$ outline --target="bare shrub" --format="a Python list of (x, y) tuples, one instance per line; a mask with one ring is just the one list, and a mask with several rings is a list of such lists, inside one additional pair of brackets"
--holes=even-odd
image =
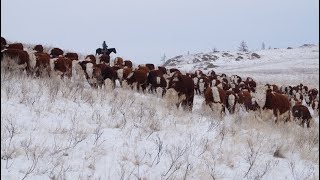
[[(260, 141), (260, 144), (256, 144), (255, 145), (256, 141), (254, 143), (253, 139), (247, 139), (247, 143), (248, 149), (247, 153), (244, 158), (246, 162), (247, 162), (249, 166), (244, 175), (243, 178), (247, 178), (247, 177), (252, 170), (253, 170), (254, 166), (256, 163), (257, 158), (261, 153), (261, 149), (262, 145)], [(259, 138), (260, 137), (256, 138), (259, 139)]]
[[(165, 152), (169, 155), (170, 159), (170, 166), (169, 164), (168, 170), (162, 173), (161, 176), (167, 178), (165, 179), (169, 179), (174, 173), (180, 169), (185, 162), (184, 163), (182, 159), (181, 161), (181, 157), (187, 152), (188, 148), (186, 147), (182, 148), (174, 146), (173, 146), (171, 150), (167, 148)], [(169, 173), (170, 171), (170, 175)]]
[(41, 145), (36, 145), (32, 147), (28, 150), (30, 152), (31, 156), (31, 164), (27, 169), (23, 178), (21, 179), (24, 179), (29, 175), (34, 172), (34, 171), (38, 165), (39, 159), (43, 157), (47, 151), (47, 149), (45, 148), (41, 148)]
[(99, 140), (103, 133), (103, 128), (102, 128), (101, 124), (102, 123), (98, 124), (94, 131), (94, 138), (95, 136), (94, 144), (97, 144), (98, 143), (98, 139)]
[(205, 163), (206, 165), (207, 171), (212, 179), (214, 180), (222, 178), (223, 174), (224, 173), (222, 173), (218, 170), (217, 169), (217, 159), (215, 154), (211, 153), (210, 157), (211, 157), (208, 161), (207, 159)]
[(163, 150), (163, 142), (160, 138), (158, 134), (157, 137), (154, 141), (154, 142), (156, 145), (156, 155), (152, 163), (152, 167), (155, 162), (155, 165), (159, 164), (160, 160), (161, 157), (163, 153), (162, 148)]
[(293, 178), (293, 179), (297, 180), (306, 179), (310, 179), (313, 174), (314, 177), (315, 171), (315, 170), (313, 166), (311, 165), (305, 165), (303, 169), (299, 168), (296, 167), (296, 163), (295, 161), (291, 161), (289, 162), (288, 163), (288, 164), (291, 174)]
[(1, 159), (5, 160), (6, 163), (5, 164), (6, 169), (7, 169), (13, 164), (9, 165), (9, 160), (14, 158), (14, 157), (17, 153), (17, 149), (13, 144), (14, 138), (17, 136), (18, 132), (18, 127), (16, 123), (13, 119), (12, 117), (7, 117), (5, 118), (1, 117), (1, 121), (3, 122), (3, 126), (1, 125), (1, 129), (3, 129), (2, 127), (4, 127), (4, 130), (2, 131), (1, 132)]

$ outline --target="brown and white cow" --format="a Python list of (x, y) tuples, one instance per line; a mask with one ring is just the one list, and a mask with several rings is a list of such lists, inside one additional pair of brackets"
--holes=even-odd
[(182, 99), (179, 97), (184, 97), (177, 105), (177, 107), (179, 107), (181, 101), (181, 105), (185, 111), (186, 110), (192, 111), (193, 107), (194, 95), (194, 87), (193, 80), (189, 77), (180, 73), (181, 72), (175, 72), (169, 81), (168, 89), (173, 88), (178, 94), (178, 99)]
[(215, 86), (214, 86), (206, 89), (204, 96), (205, 96), (205, 104), (209, 106), (213, 112), (214, 111), (219, 112), (221, 118), (225, 113), (226, 97), (226, 93), (222, 88)]
[(256, 102), (255, 98), (252, 97), (250, 91), (246, 90), (242, 90), (238, 93), (236, 93), (237, 95), (237, 100), (239, 101), (237, 101), (240, 106), (244, 106), (245, 110), (248, 111), (250, 110), (255, 111), (258, 109), (260, 109), (259, 105)]
[(39, 52), (35, 53), (36, 58), (36, 62), (34, 70), (35, 70), (35, 74), (37, 77), (42, 76), (50, 76), (51, 72), (50, 63), (50, 58), (49, 54), (45, 53), (42, 53)]
[(292, 107), (292, 113), (294, 120), (299, 120), (300, 122), (300, 124), (303, 128), (305, 123), (307, 124), (307, 128), (310, 128), (310, 122), (312, 118), (312, 117), (309, 110), (306, 106), (299, 104), (301, 105), (296, 105)]
[(251, 93), (252, 92), (256, 92), (255, 91), (257, 84), (253, 79), (254, 78), (248, 77), (247, 77), (245, 81), (239, 82), (242, 83), (242, 82), (246, 85), (245, 89), (249, 89)]
[(121, 66), (125, 65), (124, 64), (124, 62), (123, 58), (119, 57), (116, 57), (114, 60), (114, 65)]
[(158, 66), (158, 70), (159, 70), (164, 74), (168, 74), (167, 69), (163, 66)]
[(8, 67), (9, 69), (13, 69), (17, 67), (18, 69), (25, 70), (29, 75), (30, 71), (30, 60), (28, 52), (24, 51), (25, 50), (13, 49), (6, 49), (1, 52), (1, 62), (5, 56), (10, 58), (12, 59), (8, 59), (7, 64), (8, 62)]
[(101, 86), (106, 83), (105, 82), (108, 78), (112, 83), (112, 88), (115, 88), (115, 81), (117, 78), (117, 73), (115, 69), (105, 64), (94, 64), (93, 67), (93, 82), (94, 88), (96, 84), (99, 87), (103, 87)]
[(68, 58), (62, 57), (57, 58), (54, 62), (54, 71), (59, 75), (61, 75), (61, 78), (65, 77), (65, 76), (69, 78), (71, 78), (72, 74), (72, 60), (71, 60)]
[(257, 86), (257, 89), (254, 97), (256, 101), (260, 108), (264, 109), (262, 110), (269, 109), (273, 111), (273, 115), (276, 117), (275, 122), (279, 121), (280, 115), (281, 115), (285, 121), (286, 122), (290, 120), (290, 103), (287, 95), (282, 94), (275, 92), (272, 91), (272, 90), (265, 86)]
[(85, 61), (91, 61), (92, 63), (96, 64), (96, 58), (93, 54), (89, 54), (91, 55), (88, 55), (85, 57)]
[[(152, 70), (148, 73), (148, 77), (147, 84), (150, 86), (149, 91), (150, 92), (157, 92), (157, 87), (160, 91), (161, 90), (162, 92), (162, 97), (165, 93), (165, 91), (167, 86), (167, 82), (163, 75), (163, 73), (159, 70)], [(160, 89), (158, 87), (162, 88)]]
[(238, 100), (238, 97), (235, 92), (231, 90), (227, 90), (226, 93), (226, 107), (231, 115), (232, 114), (235, 112), (235, 108)]
[(135, 84), (136, 86), (136, 87), (138, 91), (139, 91), (141, 87), (144, 93), (147, 87), (147, 81), (148, 73), (142, 70), (135, 70), (131, 73), (130, 73), (126, 79), (127, 84), (131, 86), (132, 90), (133, 89)]

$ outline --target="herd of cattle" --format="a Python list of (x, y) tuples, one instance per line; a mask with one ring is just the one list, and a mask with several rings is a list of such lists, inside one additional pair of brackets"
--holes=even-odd
[(179, 70), (174, 68), (168, 69), (163, 66), (155, 67), (155, 64), (142, 64), (134, 67), (132, 61), (117, 57), (111, 62), (109, 54), (103, 54), (97, 49), (96, 54), (88, 55), (80, 60), (77, 53), (64, 53), (60, 48), (52, 48), (50, 54), (45, 52), (42, 45), (35, 45), (31, 51), (24, 48), (22, 43), (17, 43), (7, 44), (5, 39), (1, 36), (1, 62), (4, 56), (10, 57), (9, 62), (18, 65), (30, 75), (40, 77), (58, 75), (62, 77), (82, 76), (86, 78), (89, 84), (93, 87), (101, 87), (104, 85), (111, 85), (114, 89), (116, 86), (116, 80), (118, 80), (121, 87), (125, 86), (152, 93), (157, 93), (170, 98), (178, 108), (180, 106), (185, 110), (192, 111), (194, 98), (195, 94), (204, 97), (204, 102), (210, 109), (223, 115), (228, 110), (230, 114), (235, 113), (237, 107), (243, 107), (248, 111), (252, 111), (268, 109), (272, 110), (276, 121), (280, 118), (286, 122), (293, 116), (293, 119), (298, 120), (303, 127), (305, 123), (310, 128), (311, 115), (307, 106), (318, 112), (319, 110), (319, 97), (317, 88), (310, 88), (302, 84), (294, 86), (280, 86), (273, 84), (259, 85), (250, 77), (243, 78), (237, 75), (216, 74), (212, 69), (209, 73), (204, 73), (200, 70), (190, 73), (183, 73)]

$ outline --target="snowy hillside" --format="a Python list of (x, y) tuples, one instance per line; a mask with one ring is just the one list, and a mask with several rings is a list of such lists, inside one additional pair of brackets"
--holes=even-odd
[[(259, 112), (246, 112), (240, 108), (234, 115), (227, 114), (223, 119), (203, 105), (203, 97), (196, 95), (193, 112), (185, 112), (173, 106), (168, 99), (158, 97), (154, 94), (138, 92), (118, 87), (114, 90), (108, 89), (92, 89), (85, 80), (62, 80), (54, 78), (32, 78), (20, 73), (9, 72), (1, 65), (1, 178), (6, 179), (150, 179), (276, 179), (319, 179), (319, 116), (311, 110), (314, 118), (310, 129), (303, 128), (293, 122), (274, 124), (271, 117), (263, 118)], [(250, 60), (251, 54), (243, 54), (243, 59), (236, 61), (236, 52), (227, 52), (234, 57), (227, 57), (224, 52), (183, 56), (171, 61), (167, 67), (176, 67), (188, 71), (203, 67), (209, 62), (217, 66), (213, 69), (218, 73), (237, 74), (243, 76), (250, 76), (259, 82), (294, 84), (303, 83), (312, 87), (319, 87), (319, 46), (288, 49), (265, 50), (256, 52), (262, 58)], [(199, 62), (194, 62), (195, 57), (207, 56), (208, 62), (200, 58)], [(218, 58), (212, 61), (215, 54)]]
[[(277, 49), (263, 50), (252, 52), (241, 52), (237, 51), (233, 52), (216, 52), (182, 55), (167, 60), (165, 64), (167, 68), (175, 67), (189, 72), (189, 71), (193, 72), (197, 69), (201, 69), (206, 71), (213, 70), (218, 74), (225, 73), (228, 75), (236, 74), (242, 77), (251, 77), (262, 83), (271, 83), (291, 85), (295, 85), (300, 82), (309, 86), (316, 86), (319, 90), (319, 45), (304, 45), (299, 47), (291, 49)], [(255, 54), (256, 54), (260, 57), (258, 58)]]

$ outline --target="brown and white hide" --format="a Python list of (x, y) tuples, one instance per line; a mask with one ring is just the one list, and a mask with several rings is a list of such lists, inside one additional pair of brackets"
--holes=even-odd
[(204, 97), (205, 95), (205, 104), (209, 106), (212, 110), (216, 112), (220, 112), (221, 118), (223, 114), (225, 114), (226, 97), (226, 93), (225, 92), (222, 88), (214, 86), (213, 87), (209, 87), (205, 92)]
[[(277, 122), (280, 118), (284, 120), (285, 122), (290, 120), (290, 103), (287, 95), (284, 95), (273, 91), (265, 86), (263, 87), (264, 86), (260, 87), (257, 87), (257, 91), (255, 94), (255, 99), (260, 108), (262, 107), (263, 111), (264, 110), (268, 109), (273, 111), (273, 115), (276, 117), (275, 122)], [(284, 117), (280, 117), (280, 115), (282, 116)]]

